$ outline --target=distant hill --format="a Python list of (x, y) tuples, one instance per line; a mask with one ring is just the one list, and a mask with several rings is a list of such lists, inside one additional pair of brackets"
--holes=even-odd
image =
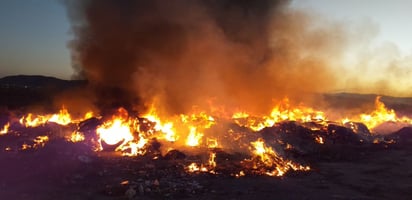
[[(88, 83), (86, 80), (64, 80), (53, 77), (34, 75), (17, 75), (0, 78), (0, 108), (5, 105), (9, 108), (18, 108), (34, 104), (44, 105), (48, 105), (52, 103), (53, 96), (67, 90), (74, 89), (79, 89), (86, 88)], [(327, 93), (318, 95), (322, 95), (324, 101), (321, 109), (333, 108), (337, 111), (349, 112), (354, 109), (363, 108), (373, 109), (376, 96), (376, 94), (337, 93)], [(381, 100), (388, 108), (393, 109), (400, 115), (407, 115), (412, 117), (412, 97), (400, 97), (382, 96)]]
[(348, 110), (360, 108), (374, 108), (375, 104), (374, 103), (377, 96), (381, 96), (380, 101), (384, 103), (387, 108), (395, 110), (397, 114), (401, 116), (405, 115), (411, 117), (412, 117), (412, 97), (397, 97), (381, 95), (373, 94), (367, 94), (345, 93), (331, 93), (323, 95), (328, 108), (331, 108), (344, 110)]
[(66, 89), (67, 88), (85, 85), (87, 84), (87, 81), (83, 80), (64, 80), (53, 77), (42, 76), (38, 75), (17, 75), (15, 76), (7, 76), (0, 79), (0, 88), (32, 88), (36, 89), (47, 88)]
[(80, 89), (87, 86), (87, 81), (83, 80), (64, 80), (52, 77), (32, 75), (17, 75), (15, 76), (9, 76), (0, 78), (0, 109), (5, 107), (9, 109), (18, 109), (33, 105), (51, 105), (53, 102), (53, 98), (58, 94), (65, 91), (73, 89)]

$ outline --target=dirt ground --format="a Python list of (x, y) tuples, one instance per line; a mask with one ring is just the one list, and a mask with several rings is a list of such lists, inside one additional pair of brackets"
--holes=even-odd
[[(160, 160), (155, 160), (147, 158), (131, 158), (114, 156), (108, 153), (92, 153), (81, 144), (70, 144), (56, 141), (50, 143), (42, 149), (20, 152), (0, 152), (0, 193), (1, 199), (138, 199), (275, 199), (412, 199), (412, 148), (405, 147), (381, 148), (361, 151), (354, 159), (323, 161), (312, 164), (313, 171), (298, 173), (290, 173), (283, 177), (253, 176), (246, 176), (238, 178), (226, 175), (202, 174), (189, 174), (184, 172), (178, 161)], [(139, 188), (143, 184), (144, 188)]]

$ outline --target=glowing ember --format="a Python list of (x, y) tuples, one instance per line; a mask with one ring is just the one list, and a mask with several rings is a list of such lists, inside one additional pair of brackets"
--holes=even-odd
[(6, 123), (0, 131), (0, 135), (5, 134), (7, 134), (9, 130), (10, 124), (11, 123)]
[(207, 144), (208, 148), (218, 148), (218, 143), (217, 139), (211, 138), (207, 138)]
[(45, 147), (44, 146), (47, 141), (49, 141), (49, 137), (47, 136), (38, 136), (33, 140), (34, 142), (33, 148), (41, 147)]
[(209, 165), (211, 168), (215, 168), (217, 164), (216, 163), (215, 159), (216, 157), (216, 153), (212, 152), (213, 153), (210, 153), (209, 161)]
[(26, 150), (30, 148), (31, 148), (31, 146), (25, 143), (23, 143), (21, 147), (21, 150)]
[(195, 163), (191, 163), (188, 167), (187, 165), (187, 171), (191, 173), (196, 172), (207, 172), (208, 170), (207, 168), (202, 165), (199, 166), (199, 165)]
[(23, 150), (25, 150), (33, 148), (37, 148), (44, 147), (47, 142), (49, 141), (49, 137), (47, 136), (37, 136), (34, 140), (33, 138), (33, 143), (34, 144), (30, 145), (26, 143), (23, 143), (20, 149)]
[(236, 173), (235, 176), (237, 178), (244, 176), (245, 176), (245, 175), (244, 171), (240, 171), (237, 175)]
[(320, 136), (316, 136), (315, 139), (316, 142), (320, 144), (324, 144), (324, 141), (322, 137)]
[(73, 132), (68, 140), (72, 142), (77, 142), (84, 141), (85, 138), (83, 134), (79, 132), (75, 131), (76, 132)]

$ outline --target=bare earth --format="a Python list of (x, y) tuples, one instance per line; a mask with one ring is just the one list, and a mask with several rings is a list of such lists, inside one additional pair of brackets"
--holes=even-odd
[[(135, 192), (131, 199), (277, 199), (412, 199), (412, 157), (410, 153), (412, 148), (398, 147), (363, 149), (353, 159), (347, 157), (340, 161), (321, 161), (312, 166), (313, 170), (307, 173), (290, 173), (283, 177), (249, 176), (237, 178), (224, 175), (200, 174), (190, 174), (184, 173), (179, 161), (153, 160), (146, 158), (124, 158), (105, 153), (95, 154), (89, 151), (81, 145), (68, 144), (61, 142), (52, 143), (40, 150), (20, 152), (0, 152), (0, 162), (2, 166), (0, 173), (0, 196), (4, 199), (129, 199), (126, 192), (134, 187)], [(145, 190), (139, 191), (140, 185), (144, 186)], [(121, 185), (124, 180), (129, 183)]]

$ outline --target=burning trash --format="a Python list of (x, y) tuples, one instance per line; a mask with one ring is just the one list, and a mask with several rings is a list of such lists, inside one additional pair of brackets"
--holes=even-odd
[[(295, 108), (288, 106), (276, 106), (269, 115), (255, 116), (246, 112), (227, 114), (221, 116), (200, 112), (196, 112), (167, 117), (163, 117), (155, 113), (153, 109), (140, 117), (131, 115), (125, 108), (119, 108), (110, 116), (99, 116), (93, 117), (87, 112), (84, 116), (89, 118), (73, 119), (67, 109), (63, 108), (56, 114), (37, 115), (31, 113), (13, 121), (8, 122), (3, 126), (2, 135), (7, 136), (27, 135), (31, 140), (23, 142), (16, 150), (23, 151), (29, 149), (43, 148), (49, 142), (61, 137), (72, 143), (83, 143), (88, 145), (91, 150), (98, 152), (119, 152), (122, 156), (140, 157), (152, 157), (152, 159), (164, 159), (171, 156), (170, 152), (177, 150), (181, 155), (175, 154), (174, 159), (183, 159), (182, 165), (187, 162), (185, 169), (189, 173), (201, 173), (222, 174), (226, 173), (225, 162), (237, 162), (236, 171), (241, 172), (242, 176), (254, 175), (282, 176), (291, 171), (310, 171), (311, 167), (303, 157), (313, 155), (321, 149), (328, 148), (333, 149), (335, 144), (373, 144), (382, 137), (379, 133), (369, 132), (379, 123), (388, 122), (412, 122), (408, 117), (399, 118), (393, 110), (388, 110), (377, 96), (376, 101), (376, 109), (370, 114), (355, 115), (353, 120), (347, 117), (333, 121), (328, 120), (326, 113), (302, 106)], [(239, 153), (244, 155), (232, 160), (219, 158), (220, 154), (216, 150), (235, 154)], [(37, 129), (50, 132), (46, 135), (35, 135), (30, 136), (28, 132), (37, 132)], [(56, 126), (65, 129), (63, 135), (52, 133)], [(4, 151), (13, 151), (13, 147), (3, 146)], [(201, 157), (191, 161), (189, 158), (197, 155)], [(366, 116), (370, 116), (366, 122), (362, 123)], [(227, 135), (215, 134), (221, 131)], [(232, 172), (226, 175), (240, 175)], [(394, 145), (398, 139), (394, 137)]]
[[(7, 83), (0, 85), (6, 96), (15, 94), (16, 102), (9, 101), (0, 111), (0, 155), (1, 169), (0, 192), (8, 192), (9, 188), (29, 187), (25, 191), (45, 191), (41, 186), (62, 186), (61, 192), (77, 187), (88, 190), (85, 195), (70, 194), (69, 199), (118, 197), (132, 199), (146, 196), (161, 199), (203, 199), (197, 194), (210, 194), (211, 199), (227, 199), (219, 187), (232, 187), (237, 199), (249, 199), (261, 191), (286, 191), (287, 196), (275, 196), (282, 199), (295, 195), (296, 191), (328, 190), (338, 193), (324, 198), (322, 191), (303, 198), (324, 199), (346, 199), (339, 194), (356, 192), (356, 199), (367, 199), (363, 194), (381, 198), (394, 198), (390, 196), (373, 196), (376, 192), (385, 195), (388, 190), (382, 189), (396, 183), (385, 180), (391, 175), (385, 175), (381, 184), (372, 184), (377, 173), (399, 173), (381, 160), (395, 155), (402, 158), (393, 165), (408, 173), (410, 161), (407, 150), (412, 143), (412, 109), (408, 111), (410, 99), (395, 100), (388, 96), (351, 94), (338, 94), (328, 95), (327, 91), (335, 91), (338, 86), (352, 87), (350, 75), (340, 78), (339, 59), (348, 57), (344, 48), (352, 33), (329, 21), (318, 20), (317, 16), (290, 7), (288, 0), (184, 0), (164, 1), (64, 0), (64, 4), (71, 27), (69, 45), (75, 78), (82, 79), (72, 86), (69, 81), (54, 85), (53, 79), (47, 79), (45, 86)], [(346, 176), (346, 171), (355, 164), (359, 164), (357, 174)], [(10, 199), (43, 199), (23, 192), (19, 198), (3, 198)], [(51, 199), (61, 199), (58, 192), (49, 193)], [(237, 185), (241, 180), (253, 186), (247, 188)], [(32, 95), (40, 97), (30, 102), (23, 97)], [(369, 162), (375, 162), (374, 168), (368, 167)], [(409, 173), (401, 178), (411, 178)], [(272, 194), (262, 199), (274, 198)], [(353, 95), (353, 99), (341, 99)], [(396, 193), (400, 188), (392, 188)]]

